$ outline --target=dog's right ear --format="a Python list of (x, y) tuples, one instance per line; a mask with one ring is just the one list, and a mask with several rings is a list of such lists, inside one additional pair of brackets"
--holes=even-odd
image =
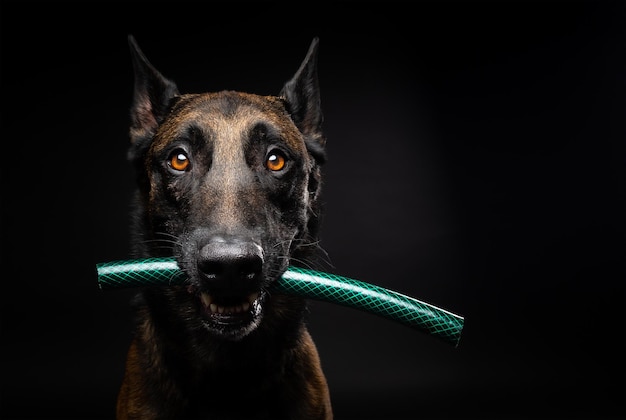
[(129, 158), (133, 160), (141, 155), (148, 145), (165, 115), (172, 98), (179, 94), (178, 88), (174, 82), (166, 78), (152, 66), (140, 49), (133, 36), (129, 34), (128, 39), (134, 72), (134, 91), (131, 109), (131, 120), (130, 137), (132, 146), (129, 152)]

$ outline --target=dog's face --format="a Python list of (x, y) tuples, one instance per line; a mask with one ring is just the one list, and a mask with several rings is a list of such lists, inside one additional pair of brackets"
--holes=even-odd
[(295, 76), (287, 82), (278, 96), (261, 96), (231, 91), (180, 95), (175, 85), (154, 69), (130, 37), (130, 42), (135, 70), (135, 92), (132, 116), (130, 157), (138, 169), (139, 191), (135, 251), (141, 257), (174, 255), (189, 278), (186, 287), (168, 289), (168, 304), (190, 328), (203, 330), (214, 336), (232, 340), (240, 339), (255, 329), (262, 320), (267, 302), (266, 288), (283, 273), (294, 257), (315, 242), (320, 182), (320, 166), (324, 156), (316, 72), (317, 39), (313, 42), (305, 59)]

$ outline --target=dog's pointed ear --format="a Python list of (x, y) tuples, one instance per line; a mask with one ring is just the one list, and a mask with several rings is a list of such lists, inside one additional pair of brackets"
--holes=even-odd
[(323, 115), (321, 109), (320, 93), (317, 69), (317, 61), (319, 38), (315, 37), (310, 45), (308, 52), (295, 75), (285, 83), (280, 93), (281, 97), (285, 100), (292, 119), (303, 134), (310, 152), (320, 161), (324, 161), (324, 152), (325, 140), (322, 130)]
[(165, 77), (153, 67), (140, 49), (134, 37), (129, 35), (128, 40), (134, 72), (134, 85), (133, 100), (131, 108), (131, 141), (135, 149), (142, 148), (143, 144), (152, 138), (159, 124), (162, 120), (166, 112), (171, 99), (179, 93), (176, 84)]

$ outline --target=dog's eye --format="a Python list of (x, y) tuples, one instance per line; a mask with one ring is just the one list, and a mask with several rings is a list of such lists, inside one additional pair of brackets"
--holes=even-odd
[(287, 161), (286, 157), (281, 152), (277, 151), (273, 151), (268, 154), (266, 161), (266, 166), (269, 170), (274, 171), (278, 171), (282, 170), (285, 166)]
[(173, 169), (177, 171), (186, 171), (190, 165), (190, 161), (187, 155), (183, 151), (178, 150), (178, 151), (173, 152), (170, 156), (168, 160), (168, 165)]

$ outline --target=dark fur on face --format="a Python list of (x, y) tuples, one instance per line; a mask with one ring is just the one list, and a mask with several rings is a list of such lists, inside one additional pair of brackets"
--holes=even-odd
[(300, 68), (277, 96), (262, 96), (232, 91), (198, 94), (180, 94), (175, 84), (164, 77), (151, 65), (130, 36), (135, 78), (129, 157), (137, 171), (138, 188), (133, 217), (133, 252), (135, 257), (174, 256), (189, 279), (185, 285), (142, 290), (135, 302), (136, 328), (127, 361), (127, 369), (118, 401), (118, 418), (282, 418), (299, 419), (332, 417), (327, 387), (316, 350), (303, 320), (306, 308), (304, 299), (268, 293), (268, 287), (291, 265), (307, 259), (316, 247), (320, 210), (319, 195), (325, 140), (321, 130), (322, 118), (316, 68), (318, 39), (314, 39)]

